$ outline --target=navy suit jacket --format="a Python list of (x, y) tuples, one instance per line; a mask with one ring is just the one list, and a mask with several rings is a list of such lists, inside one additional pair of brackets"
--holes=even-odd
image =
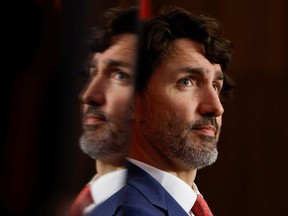
[(108, 216), (112, 215), (123, 216), (186, 216), (188, 215), (184, 210), (175, 200), (163, 187), (160, 183), (156, 181), (153, 177), (143, 170), (137, 166), (127, 161), (127, 167), (128, 171), (127, 182), (125, 186), (101, 204), (92, 210), (88, 215), (91, 216)]

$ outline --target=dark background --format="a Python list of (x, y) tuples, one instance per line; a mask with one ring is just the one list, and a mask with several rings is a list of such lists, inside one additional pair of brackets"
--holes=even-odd
[[(105, 8), (120, 5), (125, 6), (135, 4), (132, 0), (121, 1), (71, 0), (16, 0), (2, 5), (5, 14), (1, 31), (2, 38), (1, 117), (0, 193), (1, 215), (53, 215), (64, 215), (65, 210), (73, 198), (94, 174), (94, 162), (80, 151), (78, 141), (81, 131), (79, 94), (83, 85), (83, 80), (79, 73), (83, 59), (85, 58), (84, 37), (88, 27), (95, 25), (97, 18)], [(156, 8), (162, 4), (173, 4), (194, 12), (207, 14), (220, 20), (224, 27), (225, 36), (235, 44), (235, 51), (230, 72), (237, 85), (233, 101), (225, 107), (223, 132), (219, 144), (219, 159), (214, 165), (199, 171), (195, 181), (216, 216), (287, 215), (288, 177), (287, 173), (288, 157), (288, 117), (287, 112), (288, 74), (287, 69), (288, 51), (288, 2), (284, 0), (265, 1), (261, 0), (219, 0), (185, 1), (153, 0), (153, 7)]]

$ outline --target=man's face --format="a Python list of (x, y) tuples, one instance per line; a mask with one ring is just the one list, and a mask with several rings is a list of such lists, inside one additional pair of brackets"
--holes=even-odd
[(216, 145), (218, 140), (222, 121), (223, 108), (219, 99), (219, 93), (223, 84), (223, 74), (219, 65), (210, 63), (205, 57), (204, 49), (202, 45), (194, 41), (187, 39), (177, 39), (172, 43), (173, 48), (172, 51), (153, 72), (149, 80), (147, 88), (143, 94), (137, 94), (136, 101), (136, 106), (135, 121), (140, 127), (145, 138), (152, 147), (156, 149), (160, 157), (165, 157), (173, 163), (184, 167), (199, 169), (212, 163), (216, 160), (218, 154)]
[(134, 62), (136, 47), (136, 35), (126, 33), (114, 37), (112, 45), (102, 53), (95, 53), (92, 60), (90, 68), (91, 78), (90, 82), (82, 95), (82, 100), (84, 104), (83, 133), (80, 142), (82, 150), (93, 158), (101, 160), (109, 160), (124, 157), (127, 151), (130, 129), (131, 120), (133, 115), (132, 110), (132, 98), (134, 91)]

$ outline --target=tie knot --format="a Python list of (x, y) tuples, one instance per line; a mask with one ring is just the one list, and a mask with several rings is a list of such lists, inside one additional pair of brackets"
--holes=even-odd
[(192, 213), (196, 216), (213, 216), (213, 215), (208, 205), (204, 199), (202, 195), (198, 194), (197, 197), (196, 201), (192, 208)]
[(69, 216), (79, 216), (83, 215), (83, 210), (88, 206), (93, 203), (93, 201), (90, 190), (90, 184), (87, 184), (82, 190), (79, 194), (75, 199), (71, 207)]

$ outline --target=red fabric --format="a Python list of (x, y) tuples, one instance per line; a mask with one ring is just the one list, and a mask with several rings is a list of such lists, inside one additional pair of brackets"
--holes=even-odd
[(150, 0), (140, 0), (140, 9), (139, 18), (140, 20), (144, 20), (148, 18), (152, 17), (151, 3)]
[(90, 190), (90, 184), (86, 185), (75, 199), (71, 207), (69, 214), (69, 216), (79, 216), (83, 215), (83, 212), (84, 208), (88, 206), (93, 203), (93, 202)]
[(197, 199), (195, 203), (192, 208), (192, 213), (196, 216), (213, 216), (213, 215), (208, 205), (204, 199), (201, 195), (197, 195)]

